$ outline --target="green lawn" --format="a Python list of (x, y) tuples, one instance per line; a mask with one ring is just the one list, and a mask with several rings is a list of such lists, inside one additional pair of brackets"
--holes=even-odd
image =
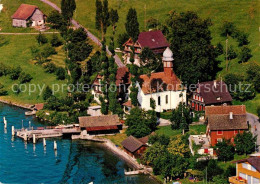
[[(5, 46), (0, 47), (0, 54), (1, 58), (0, 61), (6, 65), (11, 66), (20, 66), (24, 72), (28, 73), (32, 75), (33, 79), (29, 84), (25, 84), (28, 88), (30, 84), (35, 84), (40, 86), (47, 85), (58, 84), (60, 85), (66, 81), (57, 81), (55, 74), (49, 74), (45, 73), (43, 67), (39, 65), (35, 65), (32, 59), (30, 47), (37, 44), (35, 39), (35, 35), (9, 35), (4, 37), (8, 40), (8, 44), (4, 45)], [(0, 77), (0, 83), (2, 83), (8, 91), (8, 96), (2, 97), (0, 99), (4, 99), (22, 103), (30, 103), (32, 104), (38, 102), (42, 102), (42, 98), (39, 94), (39, 89), (36, 90), (36, 92), (30, 95), (27, 93), (21, 93), (17, 95), (12, 92), (12, 85), (20, 82), (16, 81), (9, 80), (9, 75), (4, 77)], [(61, 49), (56, 56), (51, 57), (60, 57), (59, 59), (59, 63), (63, 62), (64, 58)], [(62, 92), (57, 95), (62, 96)], [(56, 62), (57, 62), (58, 59), (56, 58)]]

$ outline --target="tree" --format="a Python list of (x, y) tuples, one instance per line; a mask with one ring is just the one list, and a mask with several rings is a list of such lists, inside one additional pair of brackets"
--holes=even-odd
[(59, 29), (64, 25), (66, 25), (66, 23), (62, 16), (57, 10), (53, 10), (49, 15), (47, 18), (47, 22), (50, 23), (52, 28), (55, 29)]
[(184, 104), (180, 103), (177, 108), (173, 110), (171, 119), (172, 126), (171, 124), (172, 129), (177, 129), (181, 128), (182, 129), (188, 129), (189, 125), (190, 124), (192, 123), (192, 119), (191, 112), (190, 108), (189, 108)]
[(140, 55), (140, 58), (141, 64), (143, 67), (143, 69), (147, 69), (147, 72), (150, 73), (158, 68), (162, 62), (160, 62), (159, 58), (157, 58), (155, 54), (154, 54), (150, 48), (146, 47), (142, 50), (142, 51)]
[(207, 165), (207, 168), (204, 169), (204, 176), (208, 175), (207, 176), (208, 180), (212, 181), (213, 177), (219, 175), (223, 173), (223, 171), (218, 165), (217, 161), (212, 159), (210, 160), (209, 161)]
[[(108, 28), (110, 24), (109, 17), (108, 2), (107, 0), (103, 0), (103, 2), (100, 0), (96, 0), (96, 29), (100, 31), (102, 36), (102, 41), (104, 41), (104, 39), (107, 29)], [(114, 16), (113, 18), (115, 18)]]
[(242, 81), (244, 82), (239, 82), (238, 86), (237, 87), (234, 91), (235, 92), (232, 92), (234, 99), (241, 101), (244, 101), (252, 99), (256, 96), (256, 93), (253, 85), (251, 85), (253, 84), (248, 82)]
[(42, 97), (43, 97), (43, 101), (44, 99), (45, 101), (49, 99), (49, 98), (53, 96), (53, 94), (52, 90), (48, 85), (43, 92)]
[(222, 55), (224, 51), (223, 50), (223, 45), (220, 43), (219, 42), (216, 46), (216, 51), (218, 55)]
[(128, 127), (127, 131), (126, 129), (126, 133), (129, 137), (129, 135), (133, 135), (135, 137), (139, 137), (137, 138), (143, 137), (150, 134), (150, 133), (155, 130), (151, 128), (157, 127), (156, 126), (157, 120), (154, 119), (154, 116), (149, 115), (148, 112), (145, 111), (137, 107), (133, 108), (132, 108), (129, 115), (127, 115), (126, 124)]
[(56, 70), (57, 81), (58, 80), (64, 80), (66, 76), (66, 73), (64, 68), (60, 67), (59, 66)]
[(239, 62), (242, 63), (247, 62), (252, 56), (251, 51), (247, 46), (243, 46), (240, 53), (239, 58)]
[(172, 12), (169, 16), (167, 23), (169, 26), (169, 32), (167, 36), (169, 41), (171, 45), (171, 49), (173, 52), (173, 56), (175, 64), (175, 72), (182, 80), (188, 84), (195, 84), (199, 81), (207, 81), (215, 79), (216, 74), (220, 68), (218, 66), (220, 62), (216, 59), (218, 56), (218, 51), (211, 43), (211, 34), (209, 28), (211, 24), (211, 20), (204, 20), (198, 17), (196, 13), (192, 12), (180, 13)]
[(125, 27), (127, 34), (131, 37), (134, 42), (137, 41), (139, 34), (139, 25), (137, 17), (137, 13), (135, 9), (134, 8), (130, 8), (128, 12), (126, 20)]
[(256, 142), (257, 138), (257, 136), (252, 136), (254, 135), (250, 132), (245, 131), (242, 133), (240, 133), (235, 136), (234, 141), (236, 151), (239, 155), (246, 154), (250, 154), (255, 151)]
[(163, 134), (157, 134), (149, 136), (149, 138), (148, 143), (152, 145), (156, 143), (158, 143), (165, 146), (168, 146), (170, 142), (170, 138), (167, 136)]
[(225, 21), (224, 22), (222, 25), (221, 30), (221, 36), (226, 37), (230, 36), (234, 36), (234, 35), (237, 31), (237, 30), (233, 22)]
[(190, 150), (189, 149), (188, 145), (185, 144), (185, 142), (183, 142), (182, 137), (181, 135), (177, 135), (177, 136), (172, 137), (168, 146), (168, 150), (170, 154), (176, 155), (187, 158), (188, 157), (189, 157)]
[(0, 82), (0, 96), (4, 96), (8, 95), (8, 93), (4, 88), (4, 87)]
[(231, 60), (236, 58), (237, 56), (237, 54), (234, 49), (232, 45), (230, 45), (228, 52), (228, 59)]
[(250, 64), (246, 72), (247, 73), (246, 80), (252, 82), (256, 91), (259, 92), (260, 92), (260, 82), (259, 84), (260, 78), (260, 67), (257, 63), (254, 63)]
[(34, 78), (29, 74), (24, 73), (26, 72), (21, 72), (21, 73), (18, 79), (19, 80), (21, 84), (29, 82)]
[(144, 156), (144, 160), (146, 164), (150, 165), (150, 164), (152, 165), (153, 164), (155, 160), (158, 156), (159, 155), (164, 152), (167, 151), (166, 148), (166, 146), (159, 143), (160, 142), (155, 142), (152, 146), (148, 147), (148, 148), (145, 153)]
[(19, 77), (22, 71), (21, 67), (19, 65), (18, 67), (14, 67), (10, 69), (9, 73), (10, 75), (10, 79), (13, 80), (17, 80)]
[(159, 19), (156, 19), (152, 17), (150, 17), (147, 21), (147, 27), (150, 29), (154, 29), (158, 27), (159, 25), (160, 27), (160, 24), (158, 20)]
[(66, 19), (67, 23), (68, 24), (69, 24), (73, 16), (74, 12), (76, 9), (76, 5), (75, 0), (62, 0), (61, 3), (61, 13), (65, 21)]
[(39, 45), (42, 45), (47, 43), (48, 41), (47, 37), (40, 32), (39, 33), (36, 37), (36, 39)]
[(239, 44), (237, 45), (240, 46), (247, 45), (251, 42), (248, 41), (248, 34), (241, 32), (237, 31), (236, 36), (234, 37), (236, 37)]
[(118, 24), (119, 18), (117, 10), (113, 9), (111, 9), (109, 13), (110, 22), (111, 22), (113, 30), (113, 34), (115, 34), (116, 24), (117, 22)]
[(124, 34), (119, 34), (118, 37), (117, 42), (119, 46), (120, 49), (123, 50), (124, 50), (124, 48), (123, 44), (129, 39), (129, 35), (126, 33), (122, 33)]
[(48, 73), (54, 73), (55, 72), (57, 68), (55, 64), (53, 63), (48, 63), (44, 65), (45, 72)]
[(257, 114), (259, 118), (260, 116), (260, 106), (258, 106), (257, 109)]
[(223, 161), (228, 161), (233, 159), (234, 158), (234, 154), (233, 154), (235, 150), (234, 151), (234, 146), (232, 144), (230, 140), (223, 139), (223, 141), (218, 142), (215, 146), (216, 151), (218, 158), (218, 160)]
[(51, 45), (54, 47), (58, 47), (62, 45), (62, 42), (59, 38), (57, 34), (53, 34), (51, 40)]
[(42, 48), (42, 55), (45, 59), (45, 60), (52, 55), (53, 55), (57, 54), (56, 50), (49, 44), (47, 44), (43, 47)]

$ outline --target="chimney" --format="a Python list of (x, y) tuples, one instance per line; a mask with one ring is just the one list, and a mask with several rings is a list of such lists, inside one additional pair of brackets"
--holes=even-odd
[(233, 119), (233, 112), (230, 112), (229, 116), (231, 116), (228, 118)]
[(214, 80), (214, 88), (218, 87), (217, 86), (217, 82), (218, 81)]

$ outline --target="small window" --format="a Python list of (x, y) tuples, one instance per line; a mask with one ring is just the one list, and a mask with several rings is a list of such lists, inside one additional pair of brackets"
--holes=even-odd
[(255, 172), (256, 172), (256, 168), (252, 166), (251, 165), (251, 170)]
[(168, 95), (166, 95), (166, 104), (168, 104)]
[(161, 103), (161, 99), (159, 95), (158, 100), (158, 104), (160, 107)]
[(222, 142), (222, 138), (218, 138), (217, 141), (218, 142)]
[(242, 167), (246, 169), (248, 169), (248, 164), (244, 163), (242, 163)]
[(217, 135), (223, 135), (223, 131), (222, 130), (218, 130), (217, 133)]

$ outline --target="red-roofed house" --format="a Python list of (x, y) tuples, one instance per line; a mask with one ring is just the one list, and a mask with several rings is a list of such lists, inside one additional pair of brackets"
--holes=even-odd
[(196, 87), (196, 91), (193, 92), (192, 96), (189, 100), (190, 105), (194, 110), (199, 111), (203, 111), (205, 110), (205, 106), (220, 105), (230, 105), (232, 101), (232, 98), (228, 90), (228, 88), (226, 84), (222, 81), (218, 81), (214, 80), (216, 81), (211, 81), (198, 83)]
[(13, 27), (25, 27), (36, 26), (40, 26), (44, 24), (44, 20), (45, 16), (44, 13), (41, 12), (37, 6), (33, 5), (25, 4), (21, 4), (17, 10), (12, 16), (12, 23)]
[(214, 146), (217, 142), (221, 141), (225, 138), (226, 139), (231, 139), (231, 143), (232, 142), (234, 141), (234, 137), (239, 133), (243, 133), (244, 131), (248, 130), (248, 126), (246, 117), (246, 113), (245, 106), (241, 105), (237, 106), (210, 106), (205, 108), (205, 112), (206, 120), (208, 124), (207, 129), (207, 134), (209, 138), (211, 145)]
[(139, 90), (138, 95), (138, 100), (141, 107), (146, 110), (150, 110), (151, 109), (150, 105), (151, 99), (154, 99), (156, 106), (156, 112), (162, 112), (168, 110), (175, 109), (181, 102), (186, 103), (186, 89), (182, 89), (182, 83), (176, 75), (173, 70), (173, 54), (171, 50), (167, 47), (163, 54), (163, 59), (164, 71), (162, 72), (153, 73), (150, 75), (141, 75), (138, 85)]
[(131, 38), (125, 43), (124, 44), (124, 51), (126, 63), (130, 63), (130, 59), (131, 51), (132, 53), (131, 47), (134, 46), (135, 50), (135, 64), (140, 65), (140, 58), (139, 56), (142, 51), (143, 48), (147, 47), (151, 49), (155, 54), (162, 54), (167, 47), (169, 47), (169, 44), (163, 34), (160, 30), (157, 30), (155, 31), (141, 32), (139, 35), (138, 39), (134, 44)]

